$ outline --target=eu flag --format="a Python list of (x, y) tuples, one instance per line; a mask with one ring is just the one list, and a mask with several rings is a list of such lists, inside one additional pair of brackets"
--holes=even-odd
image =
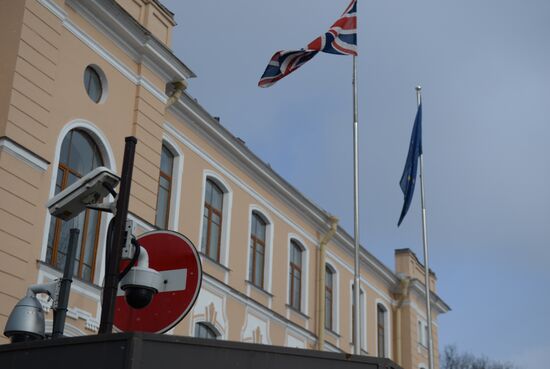
[(398, 224), (400, 226), (410, 206), (413, 197), (417, 174), (418, 160), (422, 152), (422, 130), (421, 126), (422, 116), (422, 107), (420, 103), (418, 108), (411, 137), (409, 149), (404, 170), (400, 182), (400, 186), (404, 194), (404, 202)]

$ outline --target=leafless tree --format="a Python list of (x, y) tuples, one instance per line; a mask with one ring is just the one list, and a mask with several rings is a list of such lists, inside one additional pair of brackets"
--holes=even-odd
[(513, 363), (507, 362), (503, 362), (492, 360), (485, 356), (476, 356), (470, 353), (464, 352), (459, 352), (455, 345), (445, 346), (444, 350), (441, 354), (441, 369), (521, 369)]

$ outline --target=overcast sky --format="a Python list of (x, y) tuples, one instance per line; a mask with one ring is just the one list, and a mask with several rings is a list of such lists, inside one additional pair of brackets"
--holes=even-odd
[[(439, 319), (441, 343), (500, 360), (512, 360), (526, 369), (548, 368), (550, 360), (550, 192), (550, 0), (420, 0), (358, 1), (359, 37), (360, 223), (362, 244), (386, 264), (393, 268), (393, 249), (409, 247), (422, 259), (421, 224), (418, 189), (408, 215), (399, 230), (396, 226), (403, 199), (398, 183), (404, 164), (416, 108), (415, 85), (423, 85), (425, 177), (431, 264), (438, 277), (438, 292), (454, 310)], [(294, 73), (266, 90), (256, 85), (273, 52), (283, 49), (299, 49), (327, 30), (348, 4), (348, 0), (200, 1), (163, 0), (176, 15), (177, 25), (173, 40), (174, 51), (199, 77), (190, 82), (189, 92), (213, 115), (288, 181), (323, 208), (339, 217), (344, 228), (353, 235), (352, 127), (351, 57), (320, 54)]]

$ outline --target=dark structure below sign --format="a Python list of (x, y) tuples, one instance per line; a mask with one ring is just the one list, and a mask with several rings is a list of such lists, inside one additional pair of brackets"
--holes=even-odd
[(0, 368), (7, 369), (52, 368), (59, 369), (143, 369), (178, 368), (193, 369), (197, 368), (220, 369), (244, 368), (281, 369), (326, 369), (330, 368), (347, 369), (402, 369), (389, 359), (272, 346), (164, 335), (137, 333), (118, 334), (56, 339), (36, 342), (11, 344), (0, 346)]

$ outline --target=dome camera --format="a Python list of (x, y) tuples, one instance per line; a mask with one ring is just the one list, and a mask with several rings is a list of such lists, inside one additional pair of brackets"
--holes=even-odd
[(45, 338), (45, 322), (44, 311), (40, 302), (36, 297), (36, 294), (44, 293), (53, 298), (57, 298), (56, 292), (58, 289), (58, 283), (56, 281), (49, 283), (31, 285), (27, 290), (27, 295), (17, 303), (10, 314), (6, 323), (4, 331), (4, 335), (10, 339), (12, 343), (41, 340)]
[(12, 311), (5, 326), (4, 335), (10, 339), (12, 343), (21, 342), (32, 341), (44, 339), (45, 335), (45, 322), (44, 313), (41, 304), (35, 296), (26, 296), (18, 302)]
[(142, 309), (149, 305), (154, 295), (158, 292), (162, 285), (162, 277), (159, 272), (150, 268), (137, 265), (129, 270), (129, 271), (120, 282), (120, 287), (124, 292), (127, 303), (134, 309)]

